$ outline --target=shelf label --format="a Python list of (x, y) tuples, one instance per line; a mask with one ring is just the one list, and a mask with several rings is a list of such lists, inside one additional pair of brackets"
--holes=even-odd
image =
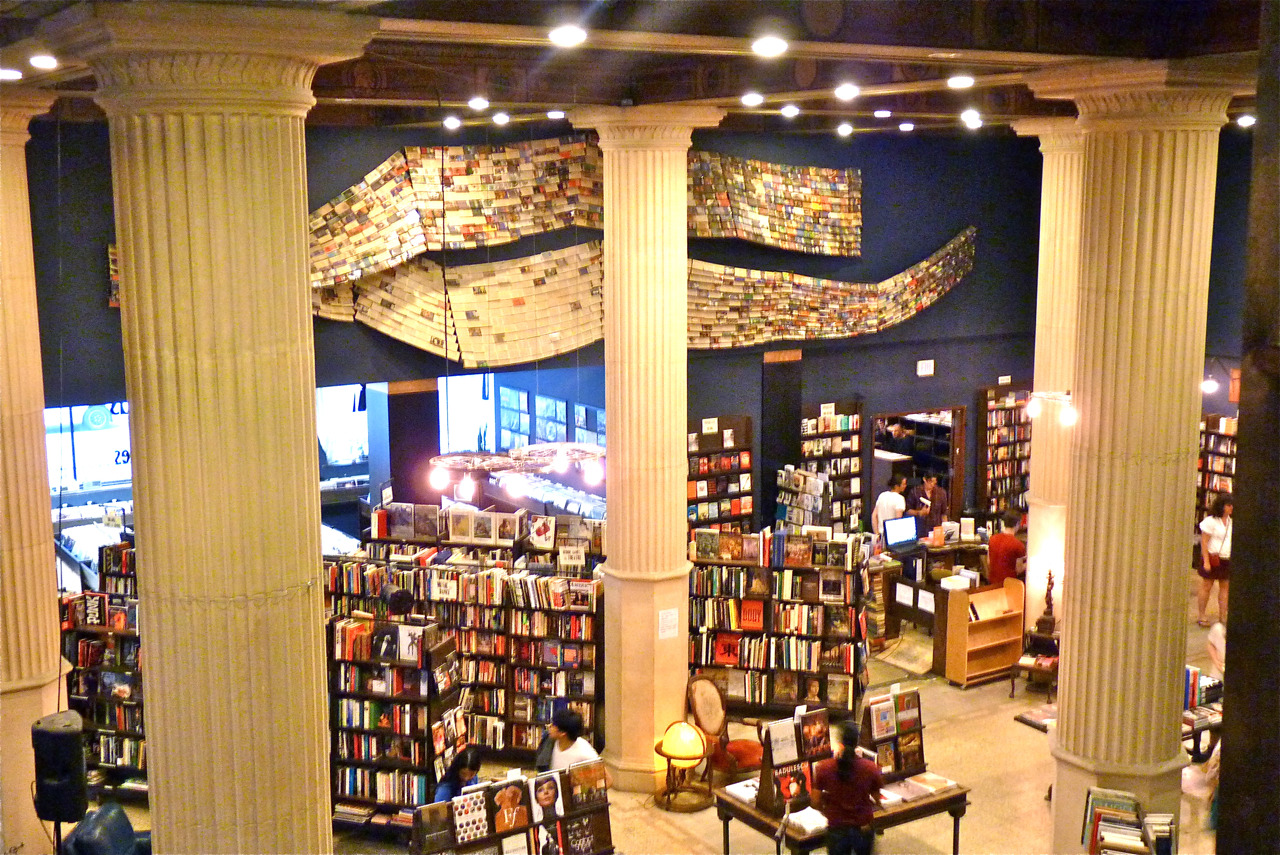
[(820, 405), (820, 416), (825, 417), (835, 416), (836, 412), (836, 406), (834, 402), (830, 403), (824, 403)]
[(718, 423), (718, 418), (714, 417), (712, 418), (704, 418), (702, 421), (702, 434), (714, 434), (719, 432)]
[(917, 606), (922, 611), (930, 614), (934, 614), (935, 607), (934, 596), (933, 592), (922, 589), (918, 591), (917, 602)]

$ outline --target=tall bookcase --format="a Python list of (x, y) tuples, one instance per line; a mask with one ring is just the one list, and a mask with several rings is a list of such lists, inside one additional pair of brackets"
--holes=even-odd
[(442, 637), (437, 626), (412, 618), (400, 622), (337, 616), (330, 623), (331, 768), (336, 822), (343, 824), (371, 824), (411, 829), (413, 808), (432, 801), (435, 787), (457, 750), (468, 742), (459, 702), (459, 666), (455, 640)]
[(752, 428), (750, 416), (732, 415), (690, 420), (688, 431), (687, 517), (690, 528), (709, 528), (737, 532), (748, 532), (754, 530), (755, 490), (752, 462)]
[[(365, 543), (366, 555), (326, 558), (327, 592), (335, 613), (358, 609), (373, 616), (385, 610), (380, 593), (388, 581), (412, 594), (412, 613), (434, 623), (457, 643), (462, 706), (469, 741), (511, 760), (530, 761), (555, 708), (567, 706), (580, 712), (598, 748), (602, 743), (603, 681), (597, 678), (604, 661), (600, 583), (592, 578), (593, 568), (602, 555), (603, 531), (599, 522), (566, 515), (556, 517), (531, 515), (512, 547), (486, 551), (455, 540), (372, 540)], [(441, 531), (454, 536), (467, 526), (460, 524)]]
[(860, 530), (863, 505), (862, 495), (861, 406), (859, 401), (838, 401), (803, 407), (800, 427), (802, 467), (809, 472), (825, 474), (828, 480), (828, 493), (830, 497), (829, 523), (837, 535)]
[[(731, 708), (761, 714), (791, 711), (797, 703), (819, 704), (846, 716), (852, 713), (867, 682), (866, 626), (860, 609), (866, 582), (859, 541), (815, 541), (807, 535), (739, 535), (700, 530), (694, 532), (692, 572), (690, 576), (690, 670), (713, 679), (724, 691)], [(759, 545), (734, 548), (733, 539), (756, 540)]]
[(979, 427), (978, 464), (982, 469), (976, 485), (978, 506), (995, 514), (1008, 509), (1023, 511), (1027, 510), (1026, 493), (1028, 488), (1032, 422), (1024, 410), (1031, 394), (1026, 390), (1004, 385), (979, 390), (977, 404), (982, 422)]
[(64, 597), (60, 604), (62, 654), (72, 666), (66, 677), (68, 707), (81, 715), (86, 725), (85, 751), (89, 786), (98, 796), (145, 799), (148, 795), (141, 647), (137, 618), (135, 551), (131, 544), (123, 542), (99, 548), (100, 583), (105, 590)]
[(1201, 423), (1197, 491), (1197, 522), (1207, 514), (1218, 493), (1233, 491), (1236, 456), (1236, 418), (1215, 414), (1206, 416)]

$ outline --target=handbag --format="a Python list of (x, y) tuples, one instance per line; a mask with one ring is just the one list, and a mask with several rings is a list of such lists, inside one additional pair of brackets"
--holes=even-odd
[(1217, 570), (1221, 565), (1222, 560), (1219, 555), (1210, 553), (1209, 558), (1210, 570)]

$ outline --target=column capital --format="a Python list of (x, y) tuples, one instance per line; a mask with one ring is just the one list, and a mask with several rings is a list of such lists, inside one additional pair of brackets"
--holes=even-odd
[(1126, 60), (1095, 62), (1058, 68), (1028, 76), (1027, 84), (1037, 98), (1072, 100), (1080, 112), (1080, 124), (1086, 129), (1118, 128), (1215, 130), (1227, 122), (1226, 109), (1232, 97), (1252, 93), (1256, 88), (1256, 75), (1245, 56), (1214, 62)]
[(56, 93), (25, 87), (6, 87), (0, 87), (0, 139), (5, 144), (24, 144), (29, 137), (29, 124), (32, 118), (47, 112), (56, 99)]
[(1054, 117), (1052, 118), (1035, 118), (1018, 120), (1012, 123), (1012, 128), (1019, 137), (1037, 137), (1040, 141), (1041, 153), (1083, 151), (1084, 131), (1075, 117)]
[(177, 2), (99, 3), (78, 5), (50, 18), (39, 27), (42, 38), (59, 52), (89, 62), (100, 85), (95, 99), (109, 115), (145, 112), (283, 112), (303, 115), (315, 103), (309, 85), (318, 66), (358, 56), (377, 30), (376, 19), (334, 12)]
[(595, 129), (599, 135), (600, 150), (687, 150), (690, 144), (692, 131), (697, 128), (716, 127), (727, 113), (724, 109), (715, 107), (644, 105), (635, 107), (594, 106), (577, 108), (569, 112), (567, 117), (574, 127)]

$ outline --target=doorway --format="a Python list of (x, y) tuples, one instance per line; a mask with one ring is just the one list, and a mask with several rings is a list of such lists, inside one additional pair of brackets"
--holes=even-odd
[[(948, 493), (948, 519), (958, 520), (964, 501), (965, 406), (957, 406), (923, 412), (880, 414), (873, 418), (872, 475), (869, 486), (873, 492), (882, 489), (890, 474), (906, 474), (911, 485), (918, 484), (925, 475), (936, 475), (940, 486)], [(871, 507), (876, 494), (871, 492), (866, 506)]]

